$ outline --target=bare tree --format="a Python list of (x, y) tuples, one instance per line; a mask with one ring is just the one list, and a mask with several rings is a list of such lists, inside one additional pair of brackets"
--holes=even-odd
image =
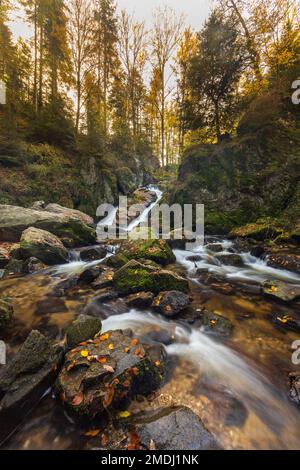
[(143, 75), (146, 59), (147, 52), (146, 48), (147, 34), (144, 22), (136, 22), (133, 16), (122, 10), (119, 21), (119, 55), (126, 78), (128, 94), (128, 98), (129, 118), (132, 125), (134, 140), (136, 139), (138, 131), (141, 104), (141, 100), (143, 93)]
[(176, 48), (179, 43), (184, 20), (184, 16), (177, 17), (175, 11), (168, 7), (156, 9), (154, 16), (154, 24), (152, 36), (152, 55), (154, 63), (153, 67), (158, 70), (160, 82), (159, 104), (161, 143), (161, 160), (162, 166), (165, 166), (165, 125), (166, 105), (167, 99), (170, 94), (168, 86), (172, 72), (168, 75), (168, 65)]
[(69, 7), (70, 16), (69, 25), (69, 37), (74, 67), (76, 98), (76, 117), (75, 126), (78, 133), (79, 128), (85, 80), (87, 74), (90, 68), (90, 64), (89, 60), (91, 52), (91, 42), (93, 30), (93, 26), (92, 5), (90, 0), (70, 0)]

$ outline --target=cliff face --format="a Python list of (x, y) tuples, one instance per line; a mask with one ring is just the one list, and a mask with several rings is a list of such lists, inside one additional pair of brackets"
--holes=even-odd
[(151, 183), (151, 172), (159, 163), (152, 155), (138, 156), (109, 154), (104, 157), (75, 155), (46, 144), (34, 145), (23, 143), (18, 146), (0, 154), (0, 204), (14, 204), (22, 206), (30, 206), (35, 200), (43, 200), (47, 203), (54, 202), (69, 207), (79, 209), (94, 216), (98, 205), (104, 202), (111, 203), (117, 202), (119, 194), (127, 195), (134, 191), (137, 187)]
[(218, 145), (201, 145), (190, 147), (186, 151), (179, 169), (178, 180), (171, 201), (182, 204), (187, 203), (200, 203), (205, 204), (206, 214), (206, 232), (213, 234), (228, 234), (232, 229), (263, 218), (272, 218), (272, 223), (279, 225), (285, 231), (293, 231), (300, 217), (299, 197), (300, 185), (299, 181), (300, 169), (300, 128), (284, 126), (275, 130), (269, 127), (262, 132), (241, 133), (235, 139), (224, 142)]

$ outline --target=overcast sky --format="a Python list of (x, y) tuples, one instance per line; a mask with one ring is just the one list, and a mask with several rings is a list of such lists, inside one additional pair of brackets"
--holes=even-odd
[[(116, 0), (120, 9), (125, 9), (130, 13), (135, 13), (136, 18), (140, 20), (145, 20), (150, 27), (151, 23), (152, 15), (153, 10), (159, 6), (167, 5), (175, 9), (178, 14), (184, 13), (186, 17), (186, 23), (196, 30), (199, 30), (204, 21), (207, 17), (213, 0)], [(27, 25), (20, 19), (14, 18), (10, 25), (15, 37), (22, 36), (25, 38), (29, 37), (31, 33)], [(20, 16), (21, 12), (17, 14)]]

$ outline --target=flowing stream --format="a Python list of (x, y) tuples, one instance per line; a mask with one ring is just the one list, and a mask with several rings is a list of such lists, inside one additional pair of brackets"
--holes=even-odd
[[(295, 368), (291, 362), (291, 343), (300, 337), (296, 333), (277, 329), (270, 319), (273, 313), (289, 314), (300, 308), (277, 303), (261, 296), (246, 295), (237, 292), (230, 297), (201, 284), (196, 272), (201, 269), (226, 279), (252, 284), (260, 284), (269, 279), (277, 279), (290, 284), (300, 285), (300, 276), (292, 272), (268, 267), (266, 261), (254, 257), (247, 253), (242, 253), (243, 267), (226, 266), (203, 245), (190, 252), (183, 250), (174, 250), (177, 260), (173, 270), (186, 273), (190, 280), (194, 309), (205, 308), (229, 318), (234, 325), (233, 337), (222, 341), (198, 328), (190, 326), (188, 319), (168, 320), (150, 311), (140, 311), (133, 309), (125, 313), (109, 315), (103, 322), (103, 331), (126, 328), (132, 328), (135, 334), (144, 337), (153, 333), (168, 335), (173, 341), (166, 341), (166, 349), (172, 364), (170, 376), (160, 393), (161, 400), (175, 400), (193, 408), (226, 449), (300, 449), (300, 410), (287, 398), (287, 373)], [(75, 298), (55, 298), (52, 291), (60, 281), (102, 261), (82, 262), (76, 252), (71, 255), (69, 264), (55, 267), (26, 277), (1, 281), (0, 291), (14, 298), (17, 324), (7, 338), (9, 355), (13, 356), (26, 335), (34, 327), (57, 338), (62, 338), (63, 330), (93, 296), (93, 292), (87, 289)], [(29, 449), (40, 448), (84, 448), (84, 444), (74, 423), (51, 397), (47, 396), (22, 426), (5, 445), (8, 449), (19, 448)], [(162, 192), (156, 188), (150, 188), (157, 193), (157, 200), (129, 225), (129, 231), (146, 221), (152, 208), (162, 198)], [(218, 255), (232, 254), (235, 245), (230, 241), (217, 238), (210, 240), (210, 244), (222, 244), (222, 251)], [(115, 208), (100, 224), (112, 224), (119, 208)], [(115, 248), (109, 247), (107, 256), (112, 256)], [(194, 262), (187, 258), (197, 255)]]

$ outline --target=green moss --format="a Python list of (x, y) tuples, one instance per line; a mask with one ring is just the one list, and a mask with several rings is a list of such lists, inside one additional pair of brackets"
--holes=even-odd
[(120, 249), (121, 254), (128, 259), (137, 259), (135, 260), (143, 259), (147, 259), (155, 262), (163, 266), (171, 263), (175, 261), (175, 257), (171, 249), (167, 243), (163, 240), (130, 240), (123, 243)]

